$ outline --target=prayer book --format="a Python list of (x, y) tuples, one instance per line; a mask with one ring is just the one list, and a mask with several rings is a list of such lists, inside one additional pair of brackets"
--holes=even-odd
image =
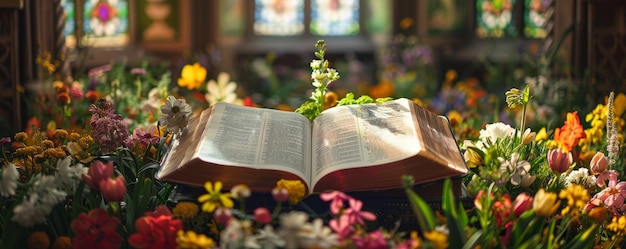
[(329, 190), (337, 190), (346, 192), (395, 189), (402, 188), (402, 175), (413, 175), (416, 184), (423, 184), (451, 177), (459, 177), (466, 174), (468, 170), (447, 118), (436, 114), (404, 98), (381, 103), (337, 106), (325, 110), (312, 121), (299, 113), (272, 109), (241, 106), (222, 102), (213, 105), (190, 120), (189, 125), (173, 143), (161, 163), (157, 177), (165, 181), (195, 186), (203, 186), (206, 181), (220, 181), (226, 190), (237, 184), (246, 184), (252, 191), (267, 192), (272, 190), (279, 179), (300, 180), (305, 184), (308, 193), (318, 193)]

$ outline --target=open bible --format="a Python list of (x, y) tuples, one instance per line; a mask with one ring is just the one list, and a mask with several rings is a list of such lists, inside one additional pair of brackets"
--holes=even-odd
[(271, 191), (279, 179), (300, 180), (306, 185), (308, 193), (336, 190), (347, 192), (355, 191), (392, 189), (402, 187), (401, 176), (413, 175), (416, 184), (425, 183), (450, 177), (456, 177), (466, 174), (468, 170), (447, 119), (415, 104), (410, 100), (402, 98), (383, 103), (339, 106), (325, 110), (312, 122), (299, 113), (263, 108), (248, 107), (225, 103), (217, 103), (190, 120), (188, 127), (172, 145), (162, 163), (156, 177), (166, 181), (201, 187), (207, 181), (221, 181), (227, 189), (237, 184), (246, 184), (254, 191)]

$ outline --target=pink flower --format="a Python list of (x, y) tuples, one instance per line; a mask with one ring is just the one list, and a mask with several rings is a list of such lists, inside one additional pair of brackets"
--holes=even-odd
[(120, 248), (123, 243), (123, 239), (116, 231), (120, 221), (115, 217), (110, 217), (107, 211), (101, 208), (97, 208), (90, 211), (88, 214), (82, 213), (75, 219), (71, 222), (71, 228), (75, 235), (72, 241), (74, 248)]
[(345, 215), (343, 215), (338, 218), (329, 220), (329, 227), (338, 234), (339, 238), (339, 239), (343, 239), (348, 238), (355, 232), (355, 228), (353, 227), (351, 222), (349, 222), (349, 216)]
[(100, 182), (109, 178), (113, 175), (114, 168), (113, 167), (113, 162), (109, 162), (105, 163), (98, 160), (94, 160), (91, 164), (88, 170), (87, 174), (83, 174), (82, 177), (86, 184), (92, 188), (92, 189), (99, 190)]
[(597, 202), (598, 200), (604, 202), (605, 207), (611, 211), (615, 215), (620, 215), (626, 208), (625, 202), (626, 198), (626, 182), (618, 182), (617, 178), (619, 174), (616, 172), (611, 170), (606, 172), (615, 172), (608, 174), (601, 174), (598, 180), (603, 179), (608, 179), (608, 183), (606, 188), (600, 192), (595, 195), (592, 199)]
[(122, 176), (118, 176), (114, 178), (108, 178), (104, 180), (100, 181), (99, 186), (101, 192), (105, 200), (112, 202), (119, 202), (123, 200), (126, 192), (126, 184), (124, 179)]
[(592, 174), (596, 175), (604, 172), (608, 168), (609, 162), (608, 160), (602, 152), (597, 152), (593, 157), (590, 162), (590, 163), (589, 167)]
[(275, 200), (281, 202), (285, 202), (289, 200), (289, 192), (287, 189), (283, 188), (274, 188), (271, 192), (272, 195)]
[(572, 164), (573, 160), (571, 152), (563, 150), (564, 149), (553, 149), (548, 152), (547, 159), (548, 159), (548, 163), (553, 172), (558, 173), (563, 173), (567, 171)]
[(230, 208), (226, 208), (218, 207), (214, 212), (214, 217), (217, 223), (224, 224), (225, 224), (233, 217), (232, 212)]
[(365, 225), (365, 221), (364, 220), (374, 221), (376, 218), (375, 214), (372, 213), (367, 211), (361, 211), (361, 209), (363, 205), (362, 201), (360, 201), (355, 199), (351, 199), (349, 200), (350, 206), (350, 208), (346, 209), (345, 214), (345, 215), (349, 217), (348, 221), (352, 224), (358, 224)]
[(518, 217), (523, 213), (533, 207), (533, 197), (524, 192), (520, 194), (516, 197), (516, 198), (513, 205), (513, 210), (516, 217)]
[(379, 230), (376, 230), (369, 233), (364, 237), (359, 237), (353, 238), (354, 243), (358, 249), (359, 248), (378, 249), (389, 248), (389, 246), (385, 238), (383, 233)]
[(269, 224), (272, 220), (272, 216), (270, 212), (267, 208), (263, 207), (259, 207), (254, 210), (254, 216), (256, 221), (262, 224)]
[(158, 143), (159, 139), (159, 137), (154, 135), (155, 129), (156, 131), (156, 127), (157, 126), (153, 125), (148, 128), (148, 130), (144, 130), (140, 128), (136, 128), (133, 133), (133, 139), (143, 146), (148, 146), (149, 143), (154, 144)]
[(353, 199), (351, 197), (340, 191), (332, 191), (330, 192), (320, 193), (320, 198), (325, 201), (331, 201), (330, 205), (330, 209), (333, 215), (334, 214), (339, 214), (339, 213), (343, 207), (344, 201)]

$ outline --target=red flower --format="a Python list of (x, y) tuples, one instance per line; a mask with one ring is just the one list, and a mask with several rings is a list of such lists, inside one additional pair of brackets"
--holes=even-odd
[(578, 116), (576, 111), (567, 113), (566, 120), (561, 128), (556, 128), (554, 135), (554, 140), (559, 141), (564, 147), (567, 151), (571, 151), (573, 147), (577, 145), (579, 140), (586, 137), (583, 126), (580, 124), (580, 120)]
[(100, 186), (100, 182), (109, 178), (113, 176), (114, 170), (112, 162), (104, 163), (98, 160), (94, 160), (91, 164), (88, 170), (88, 174), (83, 174), (82, 177), (86, 184), (90, 186), (93, 189), (98, 190)]
[(511, 216), (512, 207), (510, 197), (505, 194), (501, 196), (501, 199), (495, 201), (493, 204), (492, 208), (491, 208), (496, 220), (496, 226), (501, 227), (503, 227), (509, 220)]
[(71, 227), (75, 234), (72, 244), (74, 248), (90, 248), (94, 249), (105, 248), (121, 248), (123, 241), (121, 237), (116, 231), (119, 221), (117, 218), (109, 216), (106, 210), (99, 208), (90, 211), (89, 214), (82, 213), (71, 223)]
[(137, 219), (135, 225), (137, 232), (129, 237), (129, 244), (135, 248), (164, 249), (177, 247), (176, 236), (177, 238), (177, 232), (183, 228), (182, 222), (177, 219), (172, 219), (172, 217), (168, 215), (153, 216), (149, 215)]
[(108, 178), (101, 181), (100, 180), (99, 187), (105, 200), (112, 202), (119, 202), (123, 200), (126, 192), (126, 184), (124, 179), (122, 176), (118, 176), (114, 178)]

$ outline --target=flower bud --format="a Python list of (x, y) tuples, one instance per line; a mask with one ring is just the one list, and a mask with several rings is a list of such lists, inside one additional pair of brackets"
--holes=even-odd
[(589, 218), (598, 223), (601, 223), (607, 220), (609, 216), (609, 215), (608, 211), (606, 207), (593, 207), (589, 212)]
[(523, 213), (533, 207), (533, 197), (524, 192), (520, 194), (516, 197), (516, 198), (513, 205), (513, 210), (516, 217), (518, 217)]
[(251, 196), (251, 192), (248, 186), (244, 184), (238, 184), (231, 188), (230, 193), (231, 191), (231, 196), (236, 199), (243, 199), (247, 198)]
[(110, 202), (119, 202), (123, 200), (126, 192), (126, 184), (124, 179), (122, 176), (118, 176), (114, 178), (108, 178), (104, 180), (100, 181), (99, 186), (104, 199)]
[(276, 201), (285, 202), (289, 200), (289, 192), (287, 189), (283, 188), (274, 188), (271, 193), (273, 197)]
[(256, 221), (261, 224), (269, 224), (272, 220), (272, 216), (270, 212), (267, 208), (264, 207), (260, 207), (254, 210), (254, 216)]
[(216, 222), (221, 224), (225, 224), (233, 217), (232, 212), (230, 208), (226, 208), (220, 207), (216, 209), (213, 215)]
[(608, 168), (609, 162), (608, 160), (602, 152), (597, 152), (593, 157), (590, 162), (590, 166), (589, 166), (591, 173), (595, 175), (599, 174), (603, 172)]
[(548, 159), (548, 163), (553, 172), (558, 173), (562, 173), (567, 172), (569, 168), (572, 164), (573, 160), (571, 152), (563, 150), (564, 149), (553, 149), (548, 152), (547, 159)]
[(533, 204), (533, 208), (536, 214), (540, 216), (549, 216), (555, 212), (559, 206), (559, 204), (557, 201), (557, 196), (555, 193), (547, 192), (544, 189), (540, 189), (534, 196)]

